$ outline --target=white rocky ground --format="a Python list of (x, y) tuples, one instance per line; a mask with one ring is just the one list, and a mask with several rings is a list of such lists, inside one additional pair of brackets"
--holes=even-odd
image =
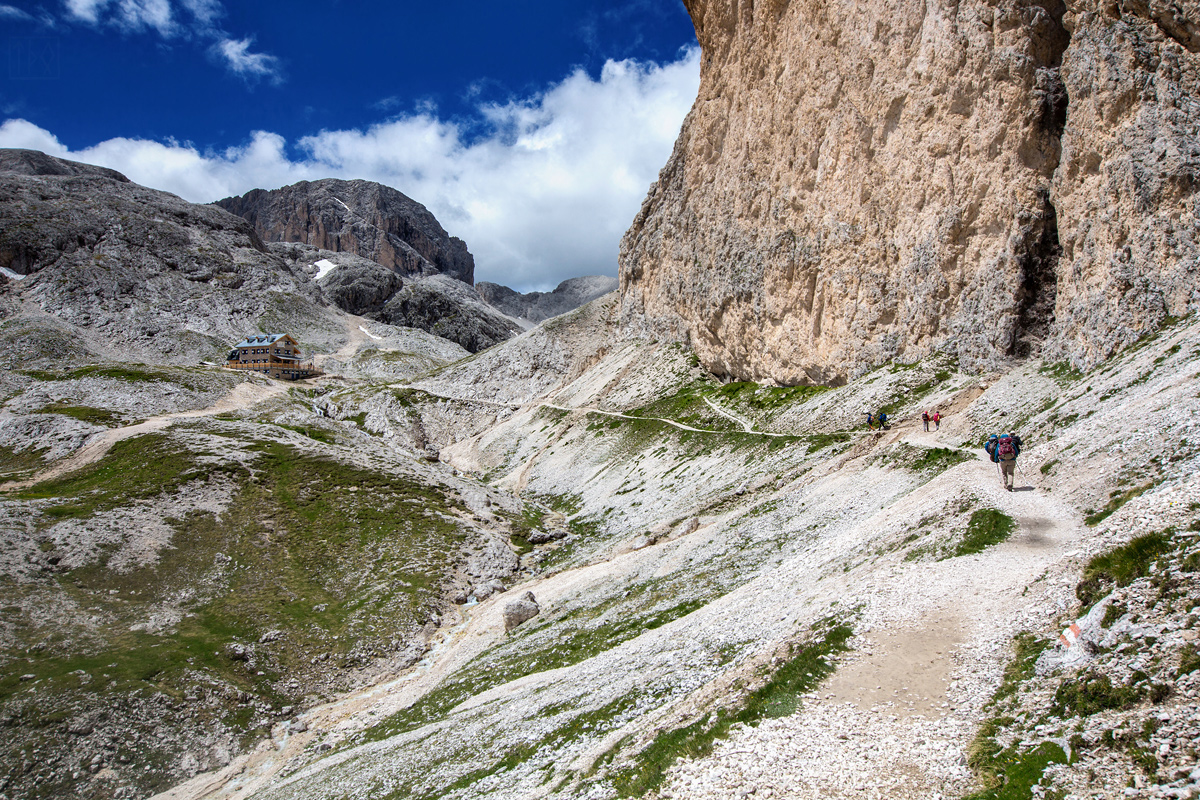
[[(1012, 654), (1013, 635), (1025, 631), (1051, 639), (1080, 612), (1075, 587), (1090, 558), (1144, 533), (1175, 529), (1182, 548), (1168, 566), (1173, 594), (1157, 605), (1146, 598), (1147, 576), (1123, 589), (1167, 636), (1131, 640), (1104, 658), (1121, 663), (1140, 658), (1168, 694), (1073, 721), (1050, 713), (1056, 688), (1075, 674), (1046, 656), (1015, 694), (1015, 706), (995, 737), (1023, 754), (1078, 733), (1072, 764), (1050, 767), (1025, 797), (1189, 796), (1196, 757), (1195, 673), (1173, 677), (1195, 628), (1200, 589), (1184, 558), (1200, 506), (1196, 426), (1200, 325), (1186, 320), (1088, 376), (1034, 362), (986, 379), (954, 374), (942, 363), (879, 370), (845, 387), (790, 406), (735, 391), (653, 404), (701, 377), (681, 349), (606, 338), (612, 309), (602, 300), (554, 325), (539, 328), (394, 395), (344, 392), (328, 410), (347, 419), (362, 409), (368, 426), (407, 448), (415, 419), (444, 461), (540, 505), (541, 524), (568, 524), (573, 534), (522, 558), (540, 574), (445, 621), (433, 652), (414, 670), (279, 726), (257, 752), (163, 797), (607, 797), (635, 793), (628, 776), (643, 774), (656, 737), (742, 705), (823, 618), (843, 621), (855, 632), (831, 679), (804, 694), (797, 713), (735, 728), (708, 753), (675, 762), (651, 794), (679, 799), (742, 796), (881, 798), (960, 797), (980, 785), (966, 758)], [(1016, 492), (1004, 492), (978, 446), (988, 431), (1015, 429), (1026, 441)], [(997, 508), (1018, 524), (1007, 542), (952, 558), (972, 512)], [(1139, 738), (1120, 735), (1152, 717), (1160, 723), (1153, 742), (1167, 776), (1135, 763)], [(543, 613), (506, 637), (501, 619), (505, 603), (533, 591)], [(896, 424), (887, 433), (861, 431), (862, 412), (891, 403)], [(923, 406), (949, 414), (938, 431), (923, 433), (916, 415)], [(809, 438), (772, 440), (744, 432), (746, 426)], [(968, 446), (966, 461), (932, 450)], [(914, 469), (916, 460), (932, 453), (936, 464)], [(648, 420), (659, 415), (692, 430)], [(1116, 724), (1115, 747), (1102, 736)]]

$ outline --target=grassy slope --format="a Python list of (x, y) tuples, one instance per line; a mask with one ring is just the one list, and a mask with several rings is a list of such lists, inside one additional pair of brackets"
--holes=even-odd
[[(71, 549), (60, 523), (97, 524), (106, 514), (143, 503), (159, 503), (183, 496), (198, 486), (228, 485), (231, 502), (221, 514), (196, 509), (167, 520), (175, 534), (154, 562), (117, 572), (107, 564), (121, 546), (105, 546), (82, 567), (44, 571), (32, 581), (0, 581), (0, 599), (11, 644), (1, 650), (0, 715), (25, 733), (4, 749), (4, 760), (12, 767), (38, 756), (57, 777), (29, 790), (31, 797), (90, 790), (71, 779), (73, 754), (52, 747), (74, 720), (91, 717), (98, 709), (134, 698), (165, 698), (182, 709), (160, 721), (129, 718), (130, 728), (165, 743), (161, 753), (150, 743), (144, 756), (154, 767), (123, 772), (145, 790), (163, 788), (178, 780), (179, 742), (158, 726), (191, 725), (229, 731), (236, 739), (261, 734), (284, 706), (299, 703), (306, 693), (338, 684), (325, 678), (327, 672), (363, 665), (419, 630), (440, 604), (438, 584), (457, 559), (463, 536), (453, 512), (460, 506), (444, 489), (401, 476), (349, 466), (335, 456), (280, 443), (269, 427), (260, 427), (262, 438), (220, 425), (187, 434), (155, 434), (119, 442), (103, 460), (85, 470), (20, 493), (31, 509), (37, 536), (48, 558)], [(179, 619), (159, 632), (133, 629), (164, 609), (177, 609)], [(36, 611), (49, 604), (71, 609), (66, 618), (47, 618)], [(234, 642), (250, 646), (250, 661), (230, 657), (227, 647)], [(187, 692), (205, 696), (205, 703), (182, 703)]]

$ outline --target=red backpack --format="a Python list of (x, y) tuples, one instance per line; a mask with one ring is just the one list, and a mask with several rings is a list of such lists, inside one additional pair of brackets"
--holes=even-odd
[(1017, 454), (1015, 446), (1012, 436), (1005, 434), (999, 437), (997, 449), (997, 456), (999, 460), (1004, 461), (1016, 460)]

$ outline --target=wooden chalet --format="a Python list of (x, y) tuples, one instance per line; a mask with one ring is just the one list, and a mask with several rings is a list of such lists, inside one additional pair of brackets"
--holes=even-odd
[(251, 335), (234, 346), (228, 357), (227, 364), (228, 368), (256, 371), (276, 380), (298, 380), (324, 374), (310, 362), (305, 363), (298, 342), (287, 333), (259, 334)]

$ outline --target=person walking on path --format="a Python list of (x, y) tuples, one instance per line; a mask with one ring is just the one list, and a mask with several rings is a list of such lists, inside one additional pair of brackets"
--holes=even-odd
[(1015, 479), (1015, 470), (1016, 460), (1019, 455), (1021, 444), (1020, 437), (1010, 433), (1003, 433), (998, 436), (994, 434), (990, 436), (984, 446), (992, 461), (998, 465), (1003, 487), (1008, 491), (1013, 491)]
[(930, 415), (928, 411), (922, 411), (922, 417), (923, 427), (925, 432), (929, 432)]
[(869, 412), (865, 412), (867, 417), (867, 424), (869, 430), (875, 430), (875, 419), (874, 415)]
[(940, 429), (940, 420), (941, 416), (939, 411), (935, 411), (933, 415), (933, 419), (935, 426), (935, 430)]

